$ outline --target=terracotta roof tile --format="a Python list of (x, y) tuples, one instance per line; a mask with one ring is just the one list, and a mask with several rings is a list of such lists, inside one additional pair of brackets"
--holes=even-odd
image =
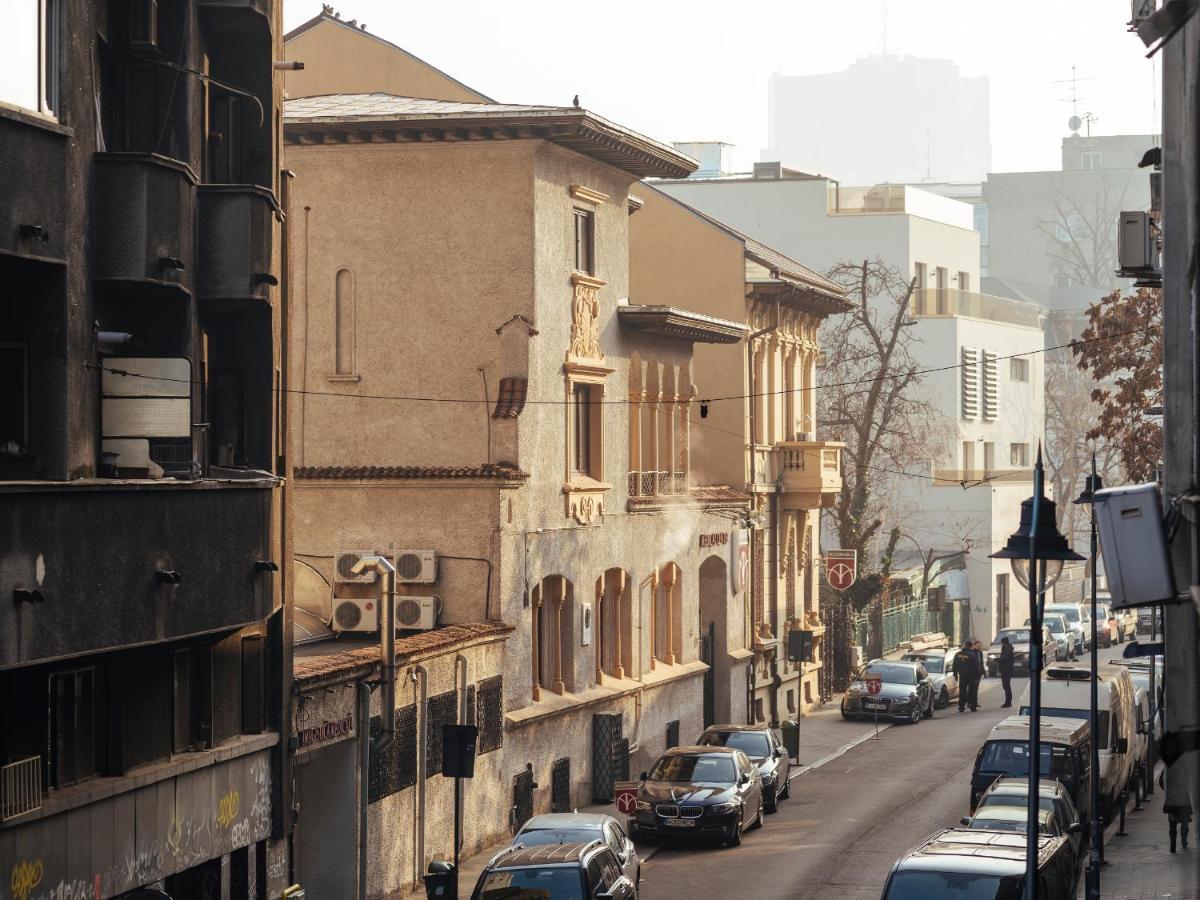
[[(338, 640), (304, 645), (296, 649), (293, 665), (293, 677), (297, 683), (338, 675), (351, 675), (357, 672), (368, 672), (378, 666), (380, 659), (380, 647), (377, 641), (363, 642), (342, 641)], [(482, 639), (505, 637), (514, 630), (513, 626), (502, 623), (469, 623), (446, 626), (419, 634), (396, 638), (396, 653), (398, 666), (411, 658), (444, 651)]]
[(493, 418), (517, 418), (524, 409), (527, 396), (528, 382), (527, 378), (515, 376), (500, 379), (498, 399), (492, 414)]
[(294, 478), (303, 480), (324, 479), (364, 480), (413, 479), (464, 479), (475, 478), (523, 481), (528, 479), (529, 475), (516, 467), (505, 463), (487, 463), (477, 466), (443, 467), (413, 466), (315, 466), (297, 467), (294, 471)]

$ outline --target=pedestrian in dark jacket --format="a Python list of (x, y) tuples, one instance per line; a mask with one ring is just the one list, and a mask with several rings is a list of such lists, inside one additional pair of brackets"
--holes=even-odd
[[(1192, 811), (1190, 803), (1185, 796), (1185, 804), (1169, 804), (1164, 801), (1163, 811), (1168, 816), (1169, 840), (1169, 853), (1176, 853), (1177, 835), (1181, 832), (1183, 849), (1188, 849), (1188, 841), (1190, 824), (1192, 817)], [(1159, 786), (1165, 790), (1164, 779), (1165, 770), (1159, 776)]]
[(972, 685), (978, 681), (978, 665), (971, 641), (967, 641), (953, 659), (952, 672), (959, 684), (959, 703), (958, 712), (963, 712), (971, 698)]
[(1001, 639), (1001, 647), (998, 665), (998, 671), (1001, 679), (1005, 697), (1002, 707), (1010, 708), (1012, 704), (1011, 679), (1014, 671), (1014, 649), (1007, 635)]
[(976, 662), (976, 674), (972, 682), (970, 704), (973, 711), (979, 708), (978, 692), (981, 679), (986, 676), (986, 667), (982, 642), (978, 640), (973, 641), (973, 652)]

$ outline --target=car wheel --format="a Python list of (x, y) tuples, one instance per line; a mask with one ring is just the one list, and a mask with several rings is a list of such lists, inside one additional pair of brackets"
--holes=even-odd
[(913, 709), (908, 720), (909, 724), (915, 724), (920, 721), (923, 715), (923, 709), (919, 702), (913, 706)]
[(779, 795), (774, 795), (769, 803), (764, 798), (763, 805), (765, 812), (775, 814), (778, 810)]
[(928, 705), (926, 709), (924, 710), (923, 717), (927, 719), (932, 719), (934, 715), (935, 702), (932, 696)]
[(940, 692), (937, 702), (937, 707), (941, 709), (948, 708), (950, 701), (950, 697), (947, 688), (943, 686)]
[(765, 821), (765, 806), (764, 802), (760, 800), (760, 802), (755, 820), (751, 827), (754, 830), (761, 829)]
[(843, 719), (847, 721), (851, 721), (855, 719), (855, 717), (847, 713), (844, 707), (841, 710), (841, 715)]
[(782, 800), (790, 798), (790, 779), (785, 779), (783, 788), (778, 795), (778, 799)]
[(737, 847), (741, 845), (742, 839), (741, 817), (740, 812), (738, 817), (734, 822), (731, 829), (731, 834), (727, 837), (726, 842), (730, 847)]

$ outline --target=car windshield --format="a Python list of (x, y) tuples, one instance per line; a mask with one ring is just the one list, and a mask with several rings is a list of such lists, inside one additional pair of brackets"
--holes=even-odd
[(1025, 821), (1005, 819), (993, 819), (976, 816), (971, 821), (969, 828), (976, 830), (1001, 831), (1024, 832), (1025, 828)]
[[(1048, 706), (1042, 705), (1042, 715), (1063, 718), (1086, 720), (1090, 720), (1090, 713), (1088, 709), (1046, 707)], [(1108, 741), (1109, 727), (1111, 712), (1106, 710), (1099, 710), (1098, 715), (1096, 736), (1098, 740), (1098, 749), (1108, 749)], [(1029, 705), (1021, 705), (1020, 710), (1020, 715), (1029, 715), (1030, 709)]]
[[(985, 809), (1003, 807), (1026, 809), (1026, 794), (988, 794), (981, 800), (976, 812), (978, 816)], [(1039, 809), (1051, 811), (1055, 809), (1055, 801), (1053, 797), (1039, 796)]]
[(923, 663), (927, 672), (933, 674), (940, 674), (944, 672), (945, 658), (941, 655), (928, 657), (916, 655), (905, 656), (904, 659)]
[(558, 867), (502, 869), (490, 872), (484, 879), (480, 892), (481, 900), (571, 900), (585, 900), (585, 893), (580, 868), (559, 866)]
[(1002, 631), (997, 636), (992, 646), (998, 646), (1001, 642), (1001, 638), (1007, 636), (1011, 644), (1028, 644), (1030, 641), (1030, 629), (1011, 629)]
[(907, 871), (902, 871), (895, 874), (889, 883), (884, 900), (927, 900), (932, 897), (947, 898), (954, 900), (1019, 900), (1023, 895), (1023, 881), (1020, 875), (1002, 876), (970, 873)]
[(885, 682), (898, 684), (911, 685), (916, 683), (916, 671), (914, 666), (883, 663), (872, 663), (865, 669), (860, 677), (861, 679), (878, 678)]
[(593, 827), (589, 826), (575, 826), (560, 828), (540, 828), (528, 829), (521, 832), (515, 841), (528, 846), (535, 846), (551, 844), (588, 842), (600, 838), (600, 830), (598, 825)]
[[(984, 752), (979, 768), (982, 772), (1022, 776), (1028, 776), (1029, 742), (1007, 741), (989, 741), (985, 746)], [(1073, 780), (1073, 772), (1070, 758), (1066, 749), (1062, 746), (1043, 743), (1041, 747), (1040, 771), (1042, 776), (1057, 778), (1065, 783)]]
[[(1047, 615), (1043, 619), (1046, 630), (1053, 634), (1060, 634), (1066, 631), (1067, 627), (1063, 618), (1057, 614), (1053, 616)], [(1027, 619), (1026, 624), (1029, 624)]]
[(741, 750), (751, 757), (756, 758), (765, 758), (771, 756), (771, 750), (769, 738), (764, 732), (708, 732), (701, 738), (700, 745), (705, 746), (724, 746)]
[(660, 758), (649, 775), (649, 780), (685, 783), (705, 782), (723, 784), (732, 784), (735, 780), (733, 759), (727, 755), (673, 755)]
[(1072, 606), (1056, 606), (1051, 609), (1055, 613), (1063, 616), (1070, 624), (1078, 624), (1081, 620), (1081, 616), (1079, 608)]

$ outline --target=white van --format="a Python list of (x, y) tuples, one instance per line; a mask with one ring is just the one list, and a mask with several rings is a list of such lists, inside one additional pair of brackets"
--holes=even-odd
[[(1115, 666), (1100, 672), (1098, 679), (1098, 717), (1095, 738), (1098, 744), (1101, 794), (1106, 812), (1112, 809), (1121, 794), (1131, 782), (1136, 769), (1136, 721), (1134, 688), (1128, 672)], [(1077, 665), (1054, 664), (1046, 667), (1041, 683), (1041, 709), (1043, 715), (1064, 718), (1089, 719), (1091, 669)], [(1027, 686), (1020, 700), (1020, 713), (1028, 715), (1030, 687)]]

